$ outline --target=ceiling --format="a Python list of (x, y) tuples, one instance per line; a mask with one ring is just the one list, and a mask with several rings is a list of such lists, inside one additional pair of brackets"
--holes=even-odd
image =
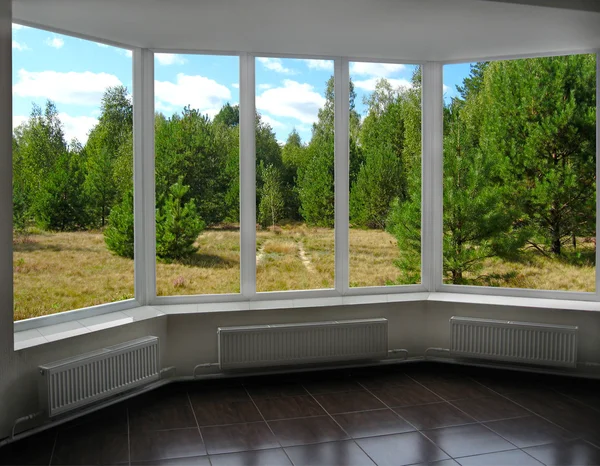
[(132, 46), (170, 50), (233, 51), (292, 55), (345, 56), (353, 58), (392, 59), (411, 62), (465, 60), (512, 55), (579, 50), (600, 49), (600, 12), (553, 8), (518, 4), (513, 2), (561, 5), (571, 3), (578, 7), (600, 4), (600, 0), (540, 0), (256, 0), (13, 0), (14, 20)]

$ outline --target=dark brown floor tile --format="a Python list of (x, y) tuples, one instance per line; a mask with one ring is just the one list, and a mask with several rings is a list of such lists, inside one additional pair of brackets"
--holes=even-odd
[(204, 402), (238, 402), (251, 401), (245, 387), (241, 385), (233, 387), (220, 387), (222, 388), (204, 387), (200, 385), (194, 389), (190, 389), (189, 394), (192, 404)]
[(344, 441), (340, 442), (332, 442), (326, 443), (292, 447), (285, 448), (285, 450), (295, 466), (375, 466), (372, 460), (352, 441)]
[(509, 451), (506, 451), (460, 458), (456, 458), (456, 461), (462, 466), (542, 466), (542, 464), (532, 457), (520, 450), (513, 450)]
[(393, 434), (408, 432), (416, 430), (410, 424), (388, 409), (367, 411), (335, 415), (334, 418), (348, 434), (354, 438)]
[(582, 440), (573, 440), (573, 441), (526, 448), (522, 450), (548, 466), (554, 466), (575, 465), (579, 466), (588, 465), (600, 466), (600, 449), (597, 448)]
[(13, 443), (0, 448), (0, 465), (42, 465), (47, 466), (50, 462), (52, 452), (57, 434), (55, 430), (49, 430)]
[(252, 385), (246, 386), (246, 388), (251, 397), (255, 400), (263, 399), (276, 398), (287, 396), (295, 396), (306, 395), (308, 394), (301, 384), (275, 384), (273, 385)]
[(473, 380), (465, 378), (447, 378), (438, 377), (428, 380), (427, 378), (415, 379), (431, 390), (442, 398), (448, 401), (489, 396), (495, 394), (487, 388)]
[(262, 450), (216, 455), (210, 457), (213, 466), (291, 466), (292, 464), (283, 449), (276, 449), (272, 450)]
[(369, 389), (380, 389), (396, 385), (409, 384), (413, 382), (411, 378), (402, 372), (385, 372), (387, 373), (375, 374), (365, 376), (357, 377), (356, 380), (358, 382), (363, 386)]
[(94, 412), (78, 418), (57, 427), (58, 432), (74, 431), (83, 432), (89, 432), (91, 436), (96, 433), (100, 433), (120, 435), (127, 435), (128, 431), (127, 403), (118, 403), (118, 404), (106, 407)]
[(424, 431), (424, 434), (432, 440), (438, 446), (454, 458), (501, 451), (515, 449), (515, 446), (483, 426), (476, 424), (444, 428)]
[(176, 429), (197, 427), (191, 407), (187, 395), (179, 396), (170, 395), (163, 398), (147, 396), (139, 400), (135, 400), (130, 404), (129, 411), (129, 428), (131, 432)]
[(314, 395), (340, 392), (355, 391), (360, 391), (364, 389), (355, 380), (349, 379), (334, 379), (332, 380), (325, 380), (309, 382), (303, 384), (304, 388), (310, 393)]
[(315, 417), (274, 421), (268, 423), (276, 437), (283, 447), (335, 441), (348, 439), (348, 437), (335, 421), (328, 416)]
[(207, 450), (210, 455), (229, 453), (252, 450), (268, 449), (280, 447), (271, 431), (265, 422), (256, 422), (258, 423), (237, 424), (224, 426), (200, 428), (202, 433)]
[(241, 402), (198, 402), (194, 403), (194, 412), (199, 426), (210, 426), (261, 421), (262, 418), (255, 405), (252, 401), (245, 401)]
[(522, 391), (537, 390), (541, 387), (547, 387), (547, 379), (543, 378), (536, 374), (528, 374), (523, 372), (511, 371), (503, 371), (493, 370), (481, 375), (472, 376), (474, 380), (492, 390), (501, 394), (507, 394)]
[(385, 408), (385, 406), (375, 397), (366, 391), (357, 391), (353, 392), (345, 392), (320, 395), (316, 395), (315, 398), (328, 413), (334, 414), (370, 410)]
[(72, 429), (67, 432), (60, 432), (56, 440), (56, 444), (52, 458), (52, 465), (113, 465), (125, 463), (129, 462), (129, 451), (128, 436), (119, 434), (110, 433), (92, 434), (86, 430), (79, 431)]
[(467, 424), (476, 422), (475, 420), (455, 407), (446, 402), (434, 403), (423, 405), (410, 406), (401, 408), (395, 408), (394, 411), (420, 430), (454, 426)]
[(206, 454), (206, 450), (199, 432), (197, 428), (181, 429), (162, 431), (147, 431), (134, 433), (130, 435), (131, 462), (148, 461), (201, 456)]
[(569, 432), (543, 419), (536, 416), (526, 417), (486, 423), (485, 425), (512, 443), (521, 448), (565, 441), (576, 437)]
[(458, 400), (451, 403), (472, 417), (481, 422), (513, 418), (527, 416), (531, 414), (529, 411), (502, 397), (496, 396)]
[(152, 461), (132, 462), (130, 466), (212, 466), (208, 456), (200, 456), (198, 457), (191, 457), (181, 458), (167, 459)]
[(389, 407), (399, 407), (430, 403), (439, 402), (443, 401), (440, 397), (418, 384), (413, 382), (413, 383), (387, 387), (387, 388), (379, 390), (372, 390), (373, 394)]
[(407, 465), (417, 463), (425, 463), (448, 459), (449, 457), (428, 439), (418, 432), (412, 432), (400, 434), (366, 438), (357, 440), (358, 445), (368, 454), (378, 466), (394, 466)]
[(256, 400), (256, 405), (266, 420), (272, 420), (293, 418), (317, 416), (326, 414), (310, 395), (305, 396), (292, 396), (268, 399), (260, 400)]

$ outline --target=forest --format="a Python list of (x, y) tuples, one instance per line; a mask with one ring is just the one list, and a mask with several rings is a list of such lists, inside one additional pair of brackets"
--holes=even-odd
[[(452, 99), (444, 104), (443, 170), (443, 251), (444, 279), (446, 283), (594, 291), (596, 158), (596, 67), (594, 54), (569, 56), (475, 63)], [(84, 146), (78, 140), (66, 141), (56, 106), (49, 100), (43, 109), (34, 105), (28, 120), (13, 130), (13, 218), (15, 234), (15, 275), (27, 270), (27, 252), (35, 250), (36, 235), (93, 232), (102, 235), (105, 246), (114, 257), (133, 258), (133, 108), (128, 89), (122, 86), (107, 88), (102, 99), (101, 113)], [(395, 88), (385, 79), (380, 79), (374, 91), (365, 98), (366, 114), (360, 115), (355, 108), (356, 93), (350, 84), (350, 193), (351, 257), (354, 237), (379, 231), (378, 241), (394, 244), (376, 253), (394, 269), (381, 285), (420, 283), (421, 225), (421, 74), (417, 67), (410, 86)], [(156, 209), (157, 255), (160, 263), (182, 268), (203, 265), (191, 259), (210, 247), (211, 234), (239, 229), (239, 107), (227, 103), (212, 119), (189, 106), (172, 115), (155, 114)], [(324, 102), (308, 142), (292, 131), (284, 144), (279, 144), (271, 127), (256, 113), (257, 222), (265, 233), (276, 235), (294, 228), (306, 228), (305, 236), (323, 234), (334, 227), (334, 77), (328, 79)], [(568, 266), (574, 273), (559, 283), (528, 282), (529, 276)], [(325, 286), (332, 279), (333, 269), (329, 268), (320, 283)], [(53, 312), (50, 307), (30, 311), (34, 314)], [(239, 241), (230, 246), (239, 256)], [(17, 295), (20, 281), (14, 280)]]

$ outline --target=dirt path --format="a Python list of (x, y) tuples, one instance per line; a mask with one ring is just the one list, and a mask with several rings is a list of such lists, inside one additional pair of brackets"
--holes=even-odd
[(303, 246), (303, 245), (302, 241), (298, 242), (299, 256), (303, 264), (310, 273), (314, 273), (315, 269), (312, 263), (308, 257), (307, 256)]

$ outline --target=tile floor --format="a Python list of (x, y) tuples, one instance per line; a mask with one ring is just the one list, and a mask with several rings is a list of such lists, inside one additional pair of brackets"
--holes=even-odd
[(129, 400), (0, 449), (0, 464), (57, 465), (188, 465), (192, 466), (389, 465), (435, 464), (439, 466), (532, 465), (600, 465), (600, 381), (596, 381), (430, 363), (416, 363), (374, 368), (354, 369), (173, 384)]

